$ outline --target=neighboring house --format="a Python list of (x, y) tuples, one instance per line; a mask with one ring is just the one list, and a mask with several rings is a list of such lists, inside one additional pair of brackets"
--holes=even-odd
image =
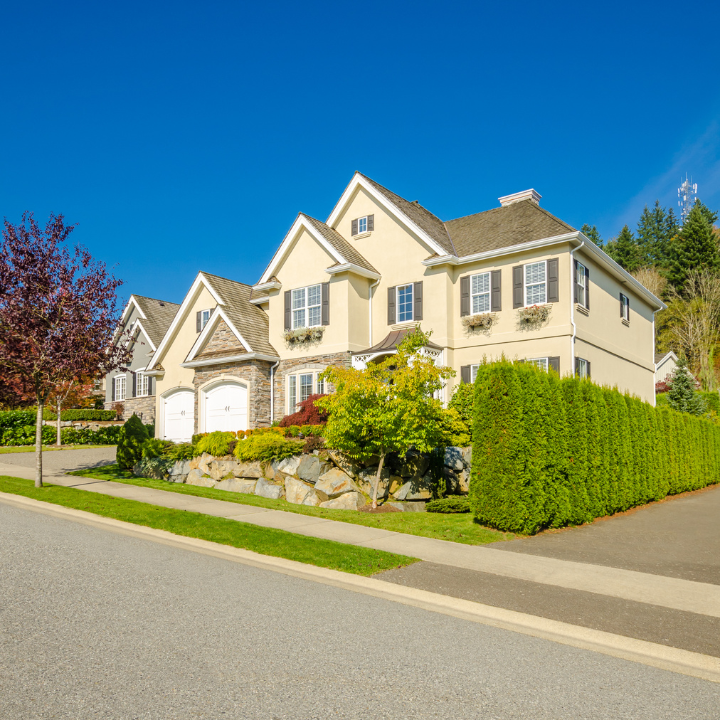
[(678, 362), (678, 358), (672, 350), (664, 354), (662, 353), (655, 353), (655, 383), (666, 383), (670, 380)]
[(155, 421), (155, 383), (152, 377), (144, 372), (179, 307), (177, 304), (132, 294), (123, 313), (118, 333), (124, 334), (129, 330), (132, 346), (132, 360), (129, 365), (119, 368), (105, 376), (105, 408), (109, 409), (117, 402), (123, 403), (123, 414), (126, 418), (135, 413), (147, 424)]
[(297, 403), (316, 393), (326, 391), (319, 376), (326, 367), (339, 363), (359, 367), (395, 352), (404, 335), (417, 325), (433, 333), (425, 352), (456, 371), (456, 378), (445, 386), (442, 400), (448, 401), (457, 382), (471, 382), (483, 358), (507, 357), (593, 378), (599, 384), (614, 386), (654, 403), (654, 314), (665, 305), (582, 234), (539, 206), (540, 197), (533, 189), (501, 198), (499, 208), (444, 222), (416, 202), (409, 202), (357, 172), (325, 223), (300, 213), (257, 284), (252, 287), (200, 273), (148, 369), (158, 373), (158, 437), (187, 438), (195, 431), (226, 427), (234, 430), (265, 425), (294, 411)]

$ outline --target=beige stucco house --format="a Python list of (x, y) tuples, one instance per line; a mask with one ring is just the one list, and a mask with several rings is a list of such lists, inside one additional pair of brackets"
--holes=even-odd
[[(406, 332), (417, 325), (433, 334), (427, 352), (457, 372), (443, 391), (447, 402), (457, 382), (471, 382), (482, 358), (510, 357), (553, 368), (563, 375), (574, 372), (654, 402), (654, 314), (665, 305), (576, 229), (541, 208), (539, 195), (533, 189), (500, 198), (500, 207), (445, 222), (416, 202), (409, 202), (357, 172), (325, 222), (299, 214), (259, 281), (252, 287), (201, 272), (147, 369), (157, 374), (158, 432), (160, 437), (187, 438), (191, 430), (236, 429), (265, 425), (289, 413), (308, 395), (325, 390), (318, 376), (329, 365), (341, 363), (360, 366), (393, 352)], [(171, 419), (182, 403), (183, 431)]]

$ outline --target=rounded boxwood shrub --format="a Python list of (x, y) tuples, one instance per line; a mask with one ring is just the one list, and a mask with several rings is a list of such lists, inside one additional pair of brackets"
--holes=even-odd
[(427, 503), (425, 507), (427, 512), (449, 514), (462, 513), (466, 513), (470, 512), (470, 506), (468, 498), (464, 496), (450, 496), (445, 498), (433, 500)]
[(117, 448), (117, 463), (120, 468), (128, 470), (132, 468), (142, 457), (142, 449), (143, 445), (148, 438), (147, 430), (145, 426), (137, 415), (133, 414), (122, 427)]

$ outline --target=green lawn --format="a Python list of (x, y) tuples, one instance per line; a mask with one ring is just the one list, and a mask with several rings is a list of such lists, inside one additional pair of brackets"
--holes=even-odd
[(179, 535), (196, 538), (244, 549), (271, 556), (279, 557), (354, 574), (368, 576), (390, 569), (413, 564), (417, 559), (373, 549), (294, 534), (289, 532), (181, 510), (170, 509), (136, 501), (111, 497), (72, 488), (50, 485), (35, 489), (33, 481), (0, 475), (0, 491), (80, 510), (111, 518), (167, 531)]
[(514, 535), (487, 528), (475, 523), (471, 514), (441, 514), (422, 512), (406, 512), (374, 514), (354, 511), (328, 509), (292, 504), (283, 499), (273, 500), (251, 495), (189, 485), (135, 477), (129, 472), (121, 471), (114, 464), (92, 470), (74, 471), (68, 474), (99, 479), (108, 480), (184, 494), (206, 497), (335, 520), (415, 535), (474, 545), (484, 544), (511, 539)]
[[(43, 445), (43, 452), (52, 451), (76, 449), (105, 448), (116, 447), (112, 445), (63, 445), (59, 447), (55, 445)], [(6, 446), (0, 447), (0, 454), (22, 453), (35, 451), (35, 445), (30, 446)]]

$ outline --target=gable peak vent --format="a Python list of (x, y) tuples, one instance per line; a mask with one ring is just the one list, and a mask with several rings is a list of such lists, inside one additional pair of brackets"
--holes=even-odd
[(533, 189), (530, 189), (519, 192), (498, 198), (500, 203), (503, 207), (526, 200), (530, 200), (539, 206), (541, 197), (541, 195)]

